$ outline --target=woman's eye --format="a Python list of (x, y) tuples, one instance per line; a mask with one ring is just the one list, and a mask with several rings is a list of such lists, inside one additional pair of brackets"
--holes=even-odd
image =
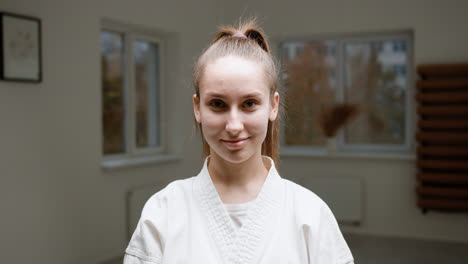
[(247, 100), (249, 101), (244, 102), (244, 107), (248, 108), (252, 108), (256, 106), (257, 104), (256, 102), (252, 100)]
[(225, 107), (225, 103), (223, 101), (219, 100), (213, 100), (211, 101), (210, 101), (209, 105), (214, 108), (221, 108)]

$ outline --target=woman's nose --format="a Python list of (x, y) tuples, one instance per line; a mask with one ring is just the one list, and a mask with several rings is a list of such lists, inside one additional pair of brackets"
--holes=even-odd
[(235, 136), (240, 133), (243, 129), (243, 125), (242, 118), (237, 109), (232, 109), (229, 113), (225, 128), (228, 133), (233, 136)]

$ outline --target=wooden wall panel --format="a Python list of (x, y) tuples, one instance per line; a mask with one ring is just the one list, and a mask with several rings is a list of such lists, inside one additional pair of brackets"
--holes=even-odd
[(416, 69), (421, 79), (416, 82), (417, 91), (415, 98), (418, 104), (417, 111), (419, 118), (417, 125), (418, 129), (415, 136), (418, 143), (417, 153), (418, 157), (417, 165), (418, 169), (417, 177), (418, 183), (416, 190), (418, 197), (418, 205), (423, 211), (432, 210), (468, 211), (468, 63), (464, 64), (443, 64), (421, 65)]

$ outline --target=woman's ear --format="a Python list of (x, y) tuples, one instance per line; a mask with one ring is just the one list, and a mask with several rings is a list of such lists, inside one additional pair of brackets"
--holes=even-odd
[(278, 92), (275, 92), (272, 99), (271, 105), (271, 109), (269, 119), (271, 122), (275, 121), (278, 115), (279, 105), (279, 103), (280, 97)]
[(198, 96), (195, 94), (193, 94), (193, 106), (195, 118), (197, 122), (198, 123), (200, 124), (201, 123), (200, 112), (200, 101), (199, 96)]

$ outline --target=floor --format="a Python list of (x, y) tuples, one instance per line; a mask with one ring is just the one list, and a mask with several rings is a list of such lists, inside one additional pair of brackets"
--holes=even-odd
[(468, 264), (468, 243), (459, 243), (432, 241), (416, 239), (397, 238), (357, 235), (345, 234), (345, 238), (353, 254), (356, 264), (388, 264), (392, 263), (405, 264), (439, 264), (443, 263), (454, 264)]

